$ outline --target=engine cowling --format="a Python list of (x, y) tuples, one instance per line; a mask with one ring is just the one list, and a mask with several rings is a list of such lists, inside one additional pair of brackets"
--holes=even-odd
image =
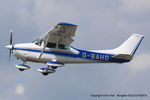
[(54, 69), (48, 68), (49, 69), (45, 68), (39, 68), (38, 71), (44, 75), (48, 75), (48, 74), (56, 72)]
[(17, 64), (16, 67), (17, 68), (21, 71), (28, 70), (30, 69), (30, 67), (26, 65), (22, 64)]

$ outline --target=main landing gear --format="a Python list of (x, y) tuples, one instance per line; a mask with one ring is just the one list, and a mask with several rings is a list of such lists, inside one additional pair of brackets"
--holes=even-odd
[(37, 70), (43, 74), (43, 75), (47, 76), (49, 74), (56, 72), (55, 69), (57, 69), (59, 67), (63, 66), (65, 64), (58, 62), (47, 62), (47, 66), (48, 64), (47, 68), (40, 68)]
[[(47, 68), (40, 68), (37, 70), (45, 76), (47, 76), (49, 74), (56, 72), (55, 69), (57, 69), (57, 68), (62, 66), (65, 64), (58, 62), (48, 62), (47, 65), (48, 65)], [(17, 69), (18, 67), (19, 71), (29, 70), (31, 68), (29, 66), (25, 65), (25, 63), (21, 64), (17, 64), (16, 67)]]
[(39, 68), (38, 71), (44, 75), (47, 76), (49, 74), (56, 72), (55, 70), (50, 68), (50, 66), (46, 67), (48, 68)]

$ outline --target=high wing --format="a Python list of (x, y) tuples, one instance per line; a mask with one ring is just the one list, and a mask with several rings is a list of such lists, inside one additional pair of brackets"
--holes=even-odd
[(56, 43), (60, 44), (69, 45), (74, 41), (72, 37), (76, 36), (75, 35), (75, 32), (77, 27), (78, 26), (73, 24), (67, 23), (61, 22), (63, 23), (58, 23), (55, 27), (50, 30), (42, 37), (41, 38), (42, 41), (46, 41), (46, 39), (49, 44), (49, 42), (52, 43)]
[(39, 54), (39, 59), (40, 59), (44, 51), (47, 44), (48, 43), (53, 43), (66, 45), (70, 45), (74, 40), (71, 38), (75, 36), (75, 32), (77, 27), (78, 26), (73, 24), (67, 23), (61, 22), (63, 23), (59, 23), (53, 28), (49, 31), (42, 37), (41, 38), (40, 40), (44, 41), (44, 45), (40, 55)]

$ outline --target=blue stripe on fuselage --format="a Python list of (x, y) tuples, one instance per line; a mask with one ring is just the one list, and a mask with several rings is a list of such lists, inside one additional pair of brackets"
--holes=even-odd
[[(44, 51), (44, 53), (49, 54), (53, 54), (61, 56), (65, 56), (69, 57), (80, 58), (85, 59), (98, 61), (109, 62), (114, 62), (119, 63), (128, 62), (131, 60), (119, 59), (115, 59), (112, 57), (116, 55), (115, 54), (111, 54), (101, 53), (94, 52), (83, 50), (76, 49), (79, 53), (80, 54), (66, 53), (62, 52), (50, 51)], [(18, 48), (14, 48), (14, 50), (20, 50), (34, 52), (41, 53), (41, 50), (29, 49)]]
[[(49, 54), (53, 54), (61, 56), (65, 56), (79, 58), (87, 59), (91, 60), (104, 61), (108, 61), (112, 59), (112, 56), (115, 56), (112, 54), (99, 53), (83, 50), (79, 50), (75, 49), (79, 52), (79, 54), (67, 53), (62, 52), (50, 51), (44, 51), (44, 53)], [(14, 48), (14, 50), (20, 50), (34, 52), (41, 53), (41, 50), (29, 49), (18, 48)]]

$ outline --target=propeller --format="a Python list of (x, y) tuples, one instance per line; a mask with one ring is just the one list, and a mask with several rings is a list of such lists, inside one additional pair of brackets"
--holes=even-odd
[[(12, 29), (10, 32), (10, 46), (12, 47)], [(9, 62), (11, 57), (12, 52), (12, 48), (9, 50)]]

